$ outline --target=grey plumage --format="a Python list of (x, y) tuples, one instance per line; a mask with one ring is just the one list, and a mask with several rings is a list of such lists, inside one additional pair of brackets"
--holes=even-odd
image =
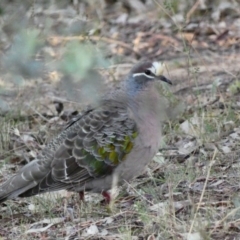
[(146, 165), (149, 163), (159, 149), (161, 138), (161, 125), (169, 116), (169, 102), (168, 97), (163, 90), (163, 82), (172, 83), (161, 74), (164, 66), (160, 63), (156, 62), (145, 62), (136, 65), (130, 72), (126, 78), (118, 87), (111, 90), (96, 104), (87, 108), (67, 125), (66, 129), (50, 142), (36, 159), (25, 166), (0, 187), (0, 202), (18, 197), (25, 197), (35, 195), (40, 193), (64, 189), (71, 191), (81, 192), (83, 191), (104, 192), (111, 188), (113, 176), (117, 176), (119, 183), (130, 180), (141, 173)]

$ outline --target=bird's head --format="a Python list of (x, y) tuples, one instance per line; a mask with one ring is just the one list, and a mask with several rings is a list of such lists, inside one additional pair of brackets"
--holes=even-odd
[(165, 82), (169, 84), (172, 84), (172, 82), (164, 76), (162, 74), (165, 68), (165, 64), (161, 62), (142, 62), (133, 67), (130, 72), (127, 79), (129, 90), (133, 94), (139, 92), (137, 91), (143, 90), (148, 86), (154, 85), (157, 82)]

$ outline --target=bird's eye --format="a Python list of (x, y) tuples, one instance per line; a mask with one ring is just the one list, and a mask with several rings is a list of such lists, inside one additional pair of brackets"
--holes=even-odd
[(151, 71), (147, 69), (145, 72), (146, 75), (151, 75)]

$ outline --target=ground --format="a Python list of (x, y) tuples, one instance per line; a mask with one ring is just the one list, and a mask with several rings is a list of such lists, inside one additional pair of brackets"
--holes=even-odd
[[(240, 153), (239, 149), (240, 131), (240, 94), (239, 66), (240, 62), (240, 4), (236, 1), (184, 1), (111, 1), (60, 1), (56, 4), (52, 1), (35, 1), (23, 4), (19, 1), (1, 1), (0, 6), (1, 29), (0, 46), (0, 182), (4, 182), (13, 173), (35, 157), (48, 141), (62, 129), (68, 120), (79, 111), (111, 82), (122, 79), (132, 65), (139, 61), (148, 59), (164, 61), (168, 67), (165, 74), (174, 84), (171, 90), (186, 106), (184, 111), (175, 119), (165, 123), (163, 145), (159, 152), (143, 174), (133, 181), (118, 189), (118, 193), (111, 206), (103, 206), (99, 195), (86, 194), (85, 202), (80, 202), (78, 194), (69, 194), (64, 191), (58, 193), (8, 201), (0, 205), (0, 239), (186, 239), (190, 240), (211, 239), (240, 239), (240, 202), (239, 189)], [(84, 87), (87, 79), (95, 79), (86, 90)], [(98, 72), (91, 72), (89, 68), (94, 68)]]

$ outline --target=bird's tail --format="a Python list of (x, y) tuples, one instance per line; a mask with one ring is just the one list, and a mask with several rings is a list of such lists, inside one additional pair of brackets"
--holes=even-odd
[(0, 187), (0, 203), (6, 201), (6, 200), (15, 198), (32, 188), (38, 185), (38, 184), (44, 177), (47, 173), (46, 174), (47, 169), (46, 162), (38, 160), (35, 160), (25, 166), (17, 172), (17, 174), (13, 176), (9, 179), (1, 186)]

